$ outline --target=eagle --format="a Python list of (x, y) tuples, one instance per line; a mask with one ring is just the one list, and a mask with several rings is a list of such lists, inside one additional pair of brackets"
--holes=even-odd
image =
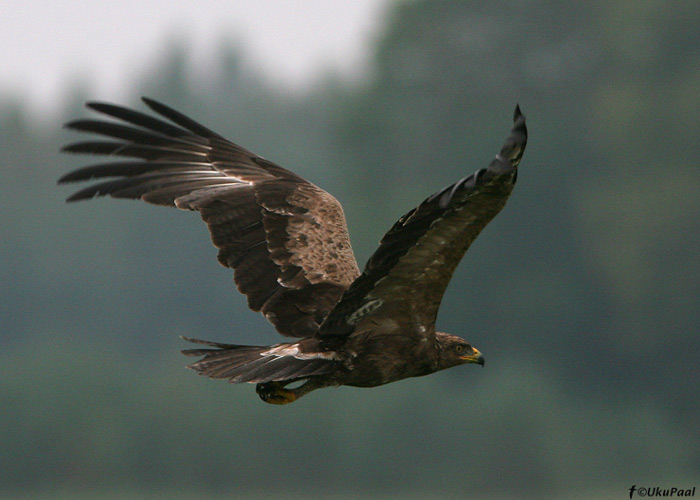
[(186, 355), (201, 358), (188, 366), (201, 375), (234, 383), (255, 383), (258, 396), (267, 403), (288, 404), (316, 389), (331, 386), (374, 387), (410, 377), (422, 376), (462, 364), (485, 364), (481, 352), (461, 337), (435, 330), (437, 313), (446, 288), (463, 255), (480, 232), (504, 206), (516, 183), (518, 166), (527, 142), (526, 118), (516, 105), (511, 133), (489, 165), (436, 192), (401, 217), (383, 237), (361, 272), (352, 251), (343, 209), (335, 197), (296, 174), (236, 144), (181, 113), (157, 101), (143, 97), (150, 114), (103, 102), (87, 102), (86, 107), (110, 119), (79, 119), (65, 124), (68, 129), (98, 136), (62, 147), (63, 152), (111, 156), (116, 161), (78, 168), (59, 179), (59, 183), (95, 181), (66, 200), (70, 202), (101, 196), (132, 199), (199, 212), (210, 232), (221, 265), (232, 269), (237, 289), (246, 296), (249, 308), (262, 314), (280, 334), (293, 339), (273, 345), (239, 345), (182, 337), (199, 347), (181, 351)]

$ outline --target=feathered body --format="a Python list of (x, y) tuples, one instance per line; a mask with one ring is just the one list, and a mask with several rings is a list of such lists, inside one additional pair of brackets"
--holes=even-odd
[[(487, 167), (432, 195), (398, 220), (383, 238), (361, 274), (352, 251), (342, 208), (333, 196), (295, 174), (235, 144), (163, 104), (144, 98), (145, 104), (168, 121), (111, 104), (89, 103), (88, 107), (121, 121), (79, 120), (66, 124), (71, 129), (107, 136), (109, 140), (86, 141), (66, 146), (64, 151), (125, 157), (131, 160), (85, 167), (63, 176), (60, 183), (108, 178), (72, 195), (69, 202), (104, 195), (134, 199), (199, 212), (210, 231), (221, 264), (232, 269), (238, 290), (247, 296), (249, 308), (262, 313), (282, 335), (301, 339), (272, 346), (245, 346), (187, 339), (207, 347), (182, 351), (187, 355), (203, 358), (189, 366), (207, 377), (255, 383), (262, 399), (271, 403), (288, 403), (317, 388), (332, 385), (371, 387), (409, 377), (420, 376), (463, 363), (484, 363), (481, 353), (460, 337), (435, 331), (435, 322), (442, 297), (454, 271), (472, 241), (505, 204), (517, 179), (517, 167), (528, 139), (524, 117), (516, 106), (513, 129), (500, 152)], [(295, 389), (284, 387), (299, 380), (304, 383)]]

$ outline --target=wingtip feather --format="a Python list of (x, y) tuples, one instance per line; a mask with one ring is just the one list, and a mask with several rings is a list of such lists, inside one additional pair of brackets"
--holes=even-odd
[(175, 114), (180, 115), (181, 113), (166, 105), (161, 102), (154, 99), (146, 96), (142, 96), (141, 101), (149, 108), (157, 113), (170, 119), (169, 112)]
[(63, 184), (71, 182), (71, 177), (73, 173), (74, 172), (71, 172), (67, 174), (62, 176), (58, 179), (57, 184)]
[(104, 108), (107, 104), (103, 102), (97, 101), (88, 101), (85, 103), (85, 107), (92, 110), (99, 111)]
[(511, 137), (514, 142), (517, 143), (520, 148), (524, 150), (527, 140), (528, 133), (526, 123), (526, 117), (522, 112), (518, 103), (516, 106), (514, 113), (514, 124), (511, 131)]
[(519, 105), (519, 103), (516, 103), (516, 106), (514, 111), (513, 120), (515, 122), (517, 122), (519, 118), (521, 118), (525, 119), (525, 116), (523, 114)]

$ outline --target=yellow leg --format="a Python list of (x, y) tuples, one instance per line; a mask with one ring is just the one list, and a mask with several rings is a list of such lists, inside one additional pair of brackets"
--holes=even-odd
[(279, 382), (269, 382), (267, 383), (261, 383), (256, 385), (256, 391), (262, 400), (267, 403), (281, 405), (294, 402), (298, 397), (294, 390), (285, 389), (283, 384)]

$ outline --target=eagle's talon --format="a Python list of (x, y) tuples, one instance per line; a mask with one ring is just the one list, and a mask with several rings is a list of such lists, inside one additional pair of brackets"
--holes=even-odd
[(256, 392), (264, 402), (272, 404), (287, 404), (295, 401), (297, 397), (293, 391), (285, 389), (282, 383), (276, 382), (269, 382), (267, 383), (261, 383), (256, 385)]

